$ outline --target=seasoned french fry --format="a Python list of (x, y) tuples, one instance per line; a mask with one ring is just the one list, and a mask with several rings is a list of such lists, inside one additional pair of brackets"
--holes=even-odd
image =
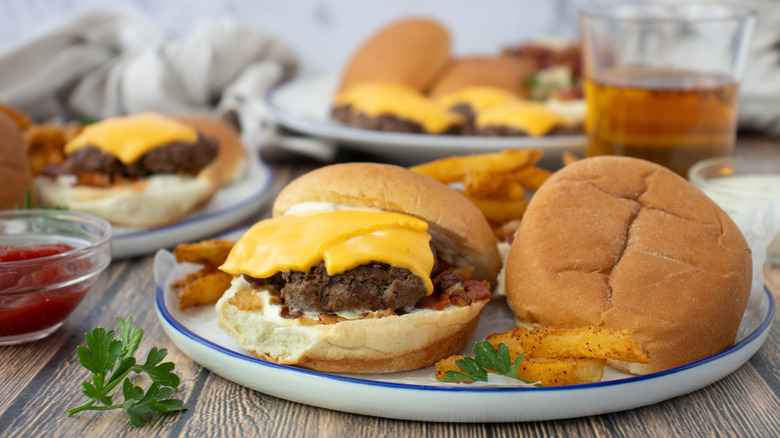
[(62, 164), (65, 160), (64, 148), (66, 144), (80, 133), (83, 127), (79, 125), (37, 124), (33, 124), (25, 131), (24, 135), (27, 146), (28, 159), (30, 163), (31, 169), (34, 175), (38, 175), (43, 167), (50, 165), (55, 165)]
[(541, 157), (543, 152), (537, 149), (522, 149), (520, 150), (507, 150), (497, 153), (452, 157), (437, 160), (412, 167), (411, 170), (421, 174), (429, 176), (446, 184), (463, 180), (467, 173), (475, 169), (488, 170), (495, 172), (508, 171), (536, 164)]
[(173, 252), (178, 262), (187, 262), (201, 264), (209, 266), (217, 267), (223, 264), (234, 244), (234, 242), (228, 240), (214, 239), (192, 243), (180, 244), (175, 247)]
[(562, 155), (562, 161), (564, 166), (566, 166), (575, 162), (579, 160), (580, 158), (574, 154), (570, 152), (564, 152)]
[[(474, 352), (478, 357), (465, 373), (472, 376), (485, 375), (480, 368), (473, 370), (474, 363), (478, 367), (490, 367), (506, 375), (515, 371), (510, 365), (516, 366), (518, 378), (531, 382), (538, 382), (544, 386), (570, 385), (597, 382), (602, 379), (607, 359), (643, 363), (647, 363), (647, 356), (634, 336), (626, 330), (619, 330), (600, 327), (589, 327), (566, 329), (551, 327), (540, 327), (535, 329), (517, 328), (501, 333), (491, 334), (486, 340), (490, 346), (477, 348), (480, 343), (475, 344)], [(453, 356), (437, 362), (435, 369), (437, 379), (442, 381), (447, 371), (465, 372), (455, 363), (463, 356)], [(496, 355), (487, 354), (485, 348), (489, 351), (491, 345), (496, 351)], [(495, 362), (499, 357), (499, 362), (503, 362), (503, 366), (496, 366)], [(523, 355), (520, 363), (516, 362), (521, 353)]]
[(214, 304), (229, 287), (233, 277), (229, 274), (218, 270), (219, 266), (223, 264), (234, 244), (231, 240), (210, 239), (194, 243), (180, 244), (175, 247), (173, 252), (178, 262), (187, 262), (204, 265), (201, 269), (171, 284), (173, 290), (178, 290), (179, 306), (181, 310), (194, 306)]
[(517, 183), (534, 191), (538, 190), (543, 183), (553, 174), (550, 171), (532, 166), (530, 166), (510, 172), (506, 179)]
[(473, 171), (465, 175), (464, 184), (464, 191), (469, 198), (515, 200), (526, 198), (526, 192), (522, 184), (511, 179), (511, 174), (507, 172)]
[[(462, 372), (458, 366), (454, 363), (458, 360), (463, 359), (464, 356), (460, 355), (455, 355), (438, 361), (435, 365), (435, 375), (437, 380), (441, 380), (445, 378), (445, 374), (449, 371)], [(471, 383), (473, 382), (467, 381), (452, 381), (459, 383)]]
[(549, 327), (541, 327), (533, 329), (516, 328), (507, 332), (490, 335), (487, 339), (495, 348), (500, 342), (508, 346), (511, 352), (525, 352), (527, 357), (535, 358), (584, 358), (609, 359), (631, 362), (646, 363), (648, 359), (640, 344), (632, 334), (626, 330), (618, 330), (601, 327), (588, 327), (569, 329), (565, 329)]
[(216, 303), (223, 294), (230, 286), (232, 275), (226, 273), (221, 271), (214, 271), (200, 276), (185, 285), (178, 293), (180, 310), (195, 306), (211, 304)]
[(596, 382), (600, 381), (603, 376), (606, 361), (602, 359), (592, 359), (588, 358), (580, 359), (559, 359), (529, 358), (522, 361), (518, 370), (518, 378), (532, 382), (538, 382), (545, 386), (554, 386), (571, 385)]
[(512, 220), (521, 218), (527, 208), (529, 200), (524, 199), (510, 200), (490, 199), (468, 198), (481, 210), (488, 221), (493, 224), (500, 224)]

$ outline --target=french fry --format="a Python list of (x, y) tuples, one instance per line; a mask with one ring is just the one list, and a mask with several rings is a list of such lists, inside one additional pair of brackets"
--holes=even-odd
[(508, 171), (536, 164), (542, 156), (542, 151), (537, 149), (521, 149), (519, 150), (507, 150), (497, 153), (452, 157), (437, 160), (412, 167), (411, 170), (421, 174), (429, 176), (439, 181), (447, 184), (463, 180), (467, 174), (474, 169), (490, 170), (494, 172)]
[(526, 198), (526, 192), (522, 184), (511, 179), (511, 174), (506, 172), (476, 171), (472, 171), (467, 174), (464, 179), (464, 192), (469, 198), (515, 200)]
[(217, 239), (211, 239), (193, 243), (180, 244), (175, 247), (173, 252), (178, 262), (187, 262), (201, 264), (216, 267), (223, 264), (234, 244), (232, 241)]
[(543, 386), (553, 386), (572, 385), (597, 382), (601, 380), (606, 363), (604, 359), (593, 359), (589, 358), (579, 359), (557, 359), (531, 358), (522, 360), (518, 370), (518, 378), (532, 382), (539, 382)]
[(536, 167), (532, 166), (513, 171), (508, 175), (506, 179), (517, 183), (534, 191), (538, 190), (543, 183), (553, 174), (550, 171)]
[(172, 288), (178, 292), (180, 310), (195, 306), (215, 304), (223, 294), (230, 286), (233, 276), (217, 269), (223, 264), (234, 244), (231, 240), (212, 239), (193, 243), (180, 244), (175, 247), (173, 252), (178, 262), (187, 262), (204, 265), (201, 269), (171, 284)]
[(499, 224), (507, 222), (511, 220), (521, 218), (527, 208), (529, 201), (525, 199), (509, 200), (493, 199), (482, 199), (468, 197), (482, 212), (490, 224)]
[[(195, 306), (212, 304), (216, 303), (223, 294), (230, 286), (232, 275), (219, 271), (214, 271), (198, 276), (193, 280), (184, 285), (178, 292), (180, 310)], [(199, 273), (204, 271), (198, 271)]]
[(23, 131), (27, 129), (34, 124), (31, 118), (25, 113), (13, 107), (8, 106), (0, 103), (0, 113), (4, 114), (14, 121), (18, 128)]
[(564, 152), (562, 155), (562, 162), (564, 166), (566, 166), (575, 162), (579, 160), (580, 158), (574, 154), (570, 152)]
[(78, 135), (83, 128), (79, 125), (37, 124), (33, 124), (25, 131), (24, 135), (27, 146), (28, 159), (30, 163), (31, 169), (34, 175), (38, 175), (43, 167), (47, 165), (55, 165), (62, 164), (65, 160), (64, 148), (67, 143)]
[(516, 328), (507, 332), (490, 335), (487, 339), (495, 348), (500, 343), (504, 343), (513, 352), (525, 352), (527, 358), (583, 358), (610, 359), (629, 362), (646, 363), (648, 359), (640, 344), (632, 334), (626, 330), (619, 330), (593, 326), (580, 328), (566, 329), (547, 327), (541, 327), (532, 329)]
[[(437, 380), (441, 380), (444, 379), (445, 375), (448, 371), (462, 372), (459, 367), (455, 363), (456, 361), (465, 358), (461, 355), (455, 355), (438, 361), (435, 365), (435, 375)], [(468, 381), (450, 381), (457, 383), (473, 383)]]
[[(501, 333), (496, 333), (487, 337), (486, 342), (475, 344), (474, 351), (476, 358), (460, 364), (455, 363), (464, 356), (453, 356), (436, 362), (435, 371), (437, 380), (445, 380), (448, 370), (467, 375), (475, 380), (485, 380), (485, 371), (497, 370), (499, 374), (510, 376), (517, 370), (517, 377), (528, 382), (538, 382), (543, 386), (554, 386), (579, 384), (597, 382), (601, 380), (608, 359), (630, 362), (646, 363), (648, 358), (633, 334), (627, 331), (600, 327), (587, 327), (567, 329), (551, 327), (540, 327), (532, 329), (517, 328)], [(495, 351), (495, 355), (488, 353), (492, 347)], [(459, 382), (470, 383), (466, 379)], [(517, 361), (522, 353), (521, 362)]]

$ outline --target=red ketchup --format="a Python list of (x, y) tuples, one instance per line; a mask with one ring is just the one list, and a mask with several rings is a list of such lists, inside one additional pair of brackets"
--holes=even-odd
[[(21, 247), (7, 246), (0, 246), (0, 337), (12, 336), (41, 331), (62, 322), (79, 303), (90, 287), (90, 282), (80, 282), (42, 291), (36, 291), (39, 287), (61, 283), (79, 276), (86, 267), (84, 261), (59, 262), (44, 258), (72, 250), (72, 246), (66, 244), (54, 243), (52, 244), (38, 244)], [(8, 262), (19, 262), (28, 261), (23, 269), (16, 263), (1, 264)], [(41, 259), (40, 263), (36, 263), (31, 260)]]

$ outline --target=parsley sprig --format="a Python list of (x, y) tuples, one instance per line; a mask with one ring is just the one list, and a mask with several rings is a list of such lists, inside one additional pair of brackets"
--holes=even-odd
[(520, 353), (513, 362), (510, 355), (509, 349), (505, 344), (501, 343), (495, 349), (488, 341), (476, 342), (472, 350), (474, 357), (465, 357), (454, 362), (462, 372), (451, 370), (445, 372), (444, 377), (439, 380), (443, 381), (472, 382), (488, 380), (488, 371), (492, 371), (498, 374), (525, 382), (529, 384), (533, 382), (518, 378), (518, 370), (523, 359), (524, 353)]
[[(78, 346), (77, 353), (79, 362), (93, 374), (91, 381), (82, 382), (83, 392), (90, 400), (83, 404), (67, 411), (68, 417), (83, 410), (103, 410), (124, 409), (135, 427), (139, 427), (145, 424), (143, 415), (153, 411), (164, 412), (176, 412), (186, 410), (181, 400), (168, 398), (178, 389), (180, 378), (172, 372), (175, 365), (171, 362), (162, 362), (167, 354), (167, 350), (154, 347), (150, 350), (144, 363), (139, 365), (133, 356), (139, 345), (143, 335), (143, 328), (132, 326), (132, 317), (128, 315), (127, 320), (117, 317), (118, 335), (113, 330), (106, 332), (105, 328), (99, 327), (86, 334), (86, 346)], [(133, 384), (129, 376), (130, 372), (138, 374), (144, 373), (153, 381), (147, 390)], [(115, 403), (113, 398), (118, 394), (112, 392), (120, 383), (124, 401)]]

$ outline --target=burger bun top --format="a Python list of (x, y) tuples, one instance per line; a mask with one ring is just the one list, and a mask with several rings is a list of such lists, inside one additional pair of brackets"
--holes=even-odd
[(357, 84), (368, 82), (383, 82), (404, 85), (424, 93), (451, 58), (451, 38), (447, 29), (436, 21), (424, 18), (410, 18), (394, 22), (379, 30), (361, 45), (351, 58), (344, 70), (338, 91), (342, 92)]
[(662, 166), (639, 159), (611, 156), (584, 159), (566, 166), (546, 181), (532, 198), (511, 248), (506, 263), (506, 292), (509, 304), (520, 324), (566, 327), (601, 326), (633, 331), (651, 359), (648, 364), (612, 364), (625, 371), (641, 374), (665, 370), (713, 355), (733, 345), (751, 288), (752, 274), (751, 251), (739, 229), (723, 210), (689, 182)]

